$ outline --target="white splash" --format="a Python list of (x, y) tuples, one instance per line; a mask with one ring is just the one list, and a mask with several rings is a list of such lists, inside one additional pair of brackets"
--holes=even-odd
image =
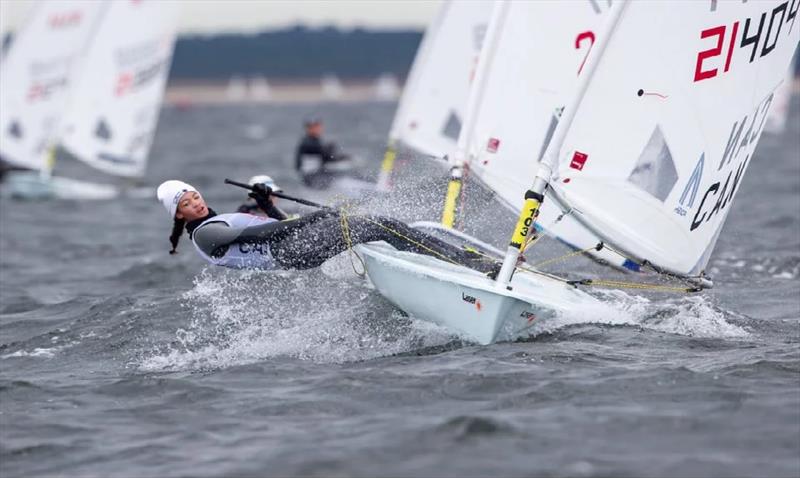
[(378, 294), (368, 289), (365, 281), (355, 276), (346, 256), (335, 260), (320, 271), (265, 273), (255, 271), (211, 273), (206, 271), (196, 279), (194, 288), (184, 295), (185, 305), (191, 308), (193, 317), (189, 325), (176, 333), (176, 344), (170, 351), (147, 358), (140, 364), (140, 368), (149, 371), (223, 368), (255, 362), (274, 357), (291, 357), (323, 363), (336, 363), (364, 360), (402, 353), (443, 344), (453, 340), (453, 335), (443, 329), (424, 322), (407, 318), (380, 298)]
[(16, 358), (27, 357), (50, 358), (54, 357), (58, 352), (70, 346), (65, 344), (64, 346), (60, 346), (48, 348), (35, 348), (29, 351), (21, 350), (0, 356), (1, 359)]
[(676, 296), (671, 295), (647, 297), (629, 294), (619, 290), (604, 290), (595, 292), (608, 308), (602, 311), (593, 311), (591, 315), (579, 314), (578, 318), (574, 317), (566, 318), (574, 323), (582, 317), (593, 317), (587, 322), (614, 325), (632, 325), (661, 332), (694, 337), (717, 338), (742, 338), (751, 335), (744, 328), (728, 321), (726, 317), (728, 313), (715, 306), (707, 296), (701, 294)]

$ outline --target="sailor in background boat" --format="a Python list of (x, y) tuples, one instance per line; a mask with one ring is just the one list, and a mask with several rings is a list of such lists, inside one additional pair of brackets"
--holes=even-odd
[(271, 190), (261, 183), (255, 185), (252, 196), (268, 216), (259, 216), (243, 213), (219, 214), (207, 206), (197, 189), (183, 181), (169, 180), (158, 186), (157, 197), (173, 221), (173, 228), (170, 240), (172, 247), (171, 254), (175, 253), (181, 236), (187, 231), (198, 254), (211, 264), (240, 269), (250, 268), (267, 270), (284, 269), (305, 269), (317, 267), (327, 260), (357, 244), (376, 241), (385, 241), (400, 250), (436, 256), (484, 272), (492, 272), (495, 268), (494, 261), (487, 261), (481, 256), (461, 249), (415, 229), (400, 221), (380, 216), (348, 215), (344, 220), (339, 212), (331, 209), (320, 210), (296, 219), (287, 220), (274, 206), (270, 200)]
[[(270, 215), (267, 211), (261, 208), (251, 193), (239, 207), (236, 212), (243, 213), (247, 213), (257, 215)], [(260, 184), (274, 192), (281, 192), (283, 191), (269, 175), (257, 175), (250, 178), (247, 183), (252, 186)], [(270, 204), (285, 217), (289, 217), (277, 205), (278, 198), (274, 196), (270, 196)]]
[(334, 178), (344, 173), (349, 174), (352, 167), (349, 156), (340, 152), (338, 147), (334, 142), (323, 143), (322, 136), (324, 127), (321, 118), (311, 118), (304, 122), (305, 133), (297, 147), (295, 159), (295, 168), (299, 173), (305, 185), (313, 188), (322, 189), (329, 187)]

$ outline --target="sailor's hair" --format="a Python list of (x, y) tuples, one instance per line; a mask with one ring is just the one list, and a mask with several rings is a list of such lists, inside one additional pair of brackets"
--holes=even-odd
[(182, 235), (183, 234), (186, 222), (185, 219), (174, 218), (173, 228), (169, 239), (173, 249), (170, 250), (170, 254), (174, 254), (177, 253), (177, 246)]

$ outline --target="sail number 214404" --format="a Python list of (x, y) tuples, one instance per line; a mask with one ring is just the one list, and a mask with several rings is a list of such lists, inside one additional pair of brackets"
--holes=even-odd
[(716, 43), (714, 47), (698, 52), (695, 65), (694, 82), (710, 79), (718, 76), (722, 67), (722, 73), (729, 72), (736, 47), (743, 49), (750, 48), (749, 64), (757, 58), (761, 58), (771, 53), (779, 42), (789, 35), (794, 27), (800, 5), (800, 0), (787, 0), (764, 12), (760, 16), (735, 22), (731, 25), (721, 25), (703, 30), (700, 34), (701, 41), (707, 38), (716, 38)]

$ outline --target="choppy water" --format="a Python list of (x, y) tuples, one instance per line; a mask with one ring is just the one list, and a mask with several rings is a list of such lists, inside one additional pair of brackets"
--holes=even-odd
[[(460, 476), (800, 476), (800, 124), (796, 100), (789, 131), (780, 137), (765, 134), (710, 265), (717, 287), (700, 295), (674, 296), (608, 292), (604, 297), (620, 311), (616, 316), (571, 317), (539, 331), (529, 341), (481, 346), (465, 343), (441, 328), (402, 316), (353, 273), (347, 256), (337, 258), (316, 271), (267, 274), (206, 269), (184, 242), (180, 255), (167, 255), (170, 223), (156, 201), (0, 203), (0, 475), (5, 476), (245, 476), (249, 475)], [(216, 107), (164, 111), (148, 182), (177, 177), (196, 184), (218, 210), (234, 209), (242, 195), (222, 182), (222, 178), (269, 172), (288, 191), (316, 196), (299, 188), (291, 170), (291, 153), (306, 106)], [(394, 105), (365, 104), (315, 107), (328, 121), (329, 134), (361, 156), (368, 173), (376, 172)], [(431, 211), (418, 206), (434, 197), (421, 179), (416, 188), (362, 205), (364, 209), (380, 208), (406, 219), (430, 218)]]

